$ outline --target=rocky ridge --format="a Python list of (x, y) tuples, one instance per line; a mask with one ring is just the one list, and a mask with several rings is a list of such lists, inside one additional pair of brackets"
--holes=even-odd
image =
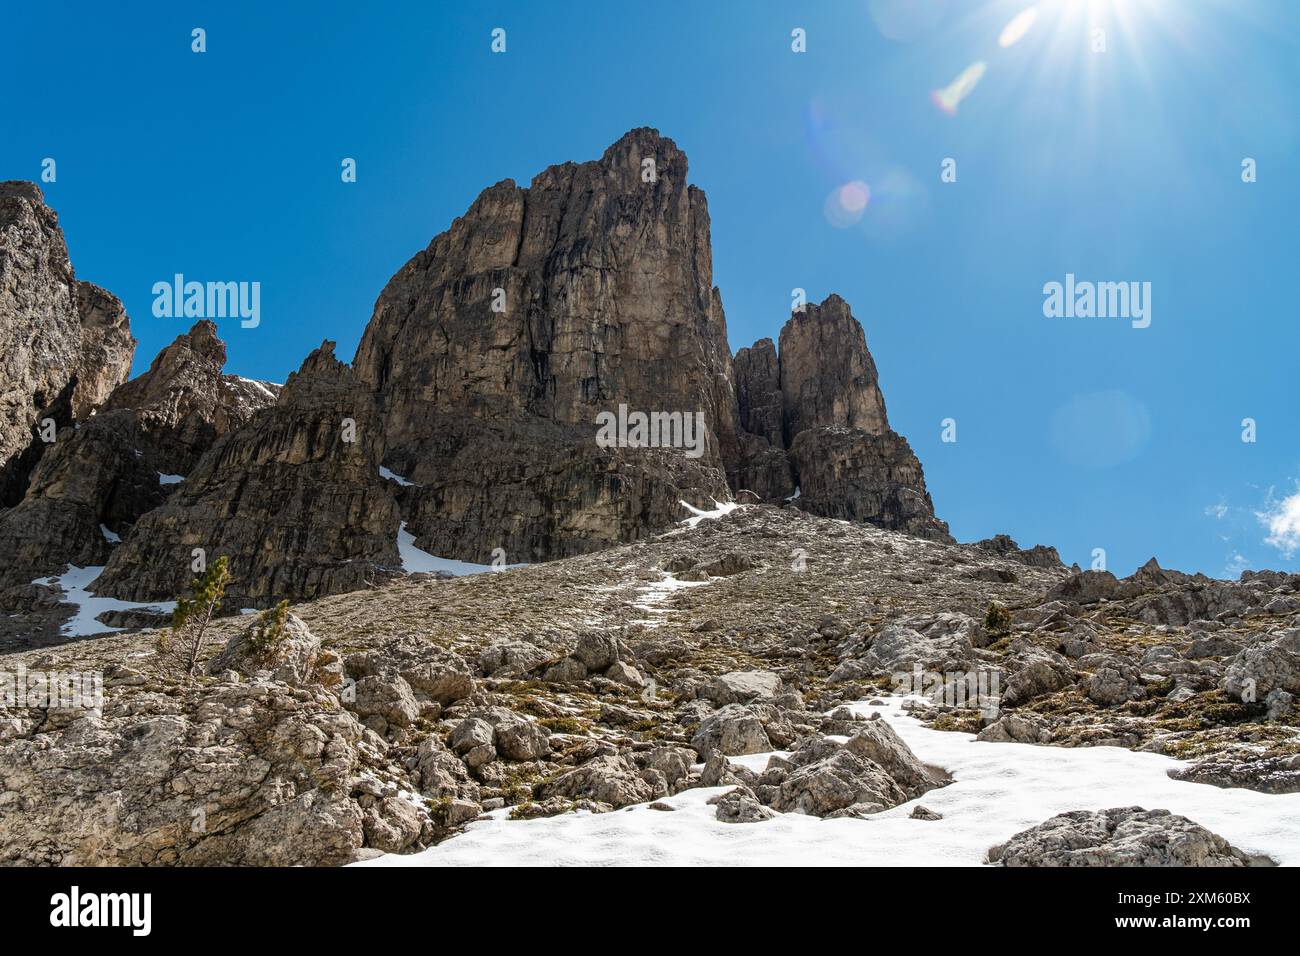
[[(238, 598), (252, 608), (366, 587), (397, 566), (395, 543), (401, 523), (424, 552), (475, 562), (525, 563), (576, 555), (649, 536), (700, 509), (735, 499), (792, 500), (803, 509), (950, 542), (925, 488), (921, 467), (905, 440), (890, 430), (866, 335), (837, 295), (793, 315), (782, 331), (779, 358), (768, 343), (731, 358), (720, 292), (712, 284), (709, 210), (702, 190), (688, 184), (686, 154), (654, 129), (630, 131), (595, 161), (549, 167), (524, 188), (506, 180), (484, 191), (461, 218), (403, 267), (381, 292), (352, 364), (335, 394), (294, 398), (294, 413), (310, 421), (294, 435), (287, 412), (238, 416), (203, 415), (209, 389), (172, 388), (170, 402), (155, 401), (159, 382), (185, 384), (186, 369), (217, 364), (217, 345), (198, 327), (158, 357), (147, 375), (110, 395), (106, 410), (133, 409), (135, 428), (188, 479), (167, 501), (142, 499), (106, 528), (123, 539), (94, 588), (99, 595), (134, 601), (168, 600), (184, 584), (193, 550), (230, 553)], [(104, 560), (104, 544), (85, 538), (85, 517), (69, 524), (46, 559)], [(362, 428), (353, 459), (301, 437), (348, 419)], [(628, 415), (643, 415), (669, 432), (646, 435), (627, 427)], [(602, 415), (620, 424), (613, 441), (600, 436)], [(266, 543), (259, 534), (268, 523), (286, 526)], [(311, 484), (333, 490), (307, 497), (305, 487), (308, 464)], [(268, 455), (281, 473), (268, 487)], [(379, 482), (379, 466), (401, 480)], [(310, 528), (286, 524), (310, 514)], [(222, 396), (237, 386), (221, 378)]]
[(0, 506), (11, 505), (21, 497), (28, 475), (43, 450), (35, 428), (48, 417), (60, 428), (90, 415), (129, 374), (135, 345), (122, 303), (104, 289), (76, 279), (56, 213), (45, 204), (41, 189), (31, 182), (0, 181)]
[(0, 515), (0, 550), (7, 558), (0, 566), (0, 582), (13, 589), (8, 600), (21, 607), (29, 584), (38, 577), (56, 574), (69, 564), (81, 567), (105, 565), (115, 546), (145, 514), (161, 506), (217, 438), (247, 422), (255, 410), (273, 403), (280, 387), (223, 373), (227, 353), (212, 323), (204, 319), (158, 354), (148, 371), (114, 389), (95, 415), (60, 430), (38, 460), (21, 501)]

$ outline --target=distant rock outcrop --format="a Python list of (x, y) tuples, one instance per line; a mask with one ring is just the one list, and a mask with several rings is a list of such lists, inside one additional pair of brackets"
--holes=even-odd
[(398, 509), (378, 471), (384, 442), (371, 392), (357, 386), (350, 369), (334, 357), (332, 341), (312, 353), (286, 383), (276, 405), (258, 411), (247, 424), (217, 440), (165, 504), (144, 516), (114, 553), (95, 587), (96, 592), (133, 600), (154, 600), (182, 593), (190, 578), (194, 549), (202, 549), (208, 561), (222, 555), (229, 557), (231, 577), (226, 600), (231, 607), (265, 607), (284, 597), (296, 599), (358, 589), (391, 574), (400, 564), (396, 543)]
[(61, 428), (89, 415), (128, 374), (135, 345), (121, 302), (103, 289), (76, 279), (56, 213), (45, 204), (41, 188), (27, 181), (0, 182), (0, 504), (12, 504), (21, 497), (29, 475), (42, 450), (34, 429), (47, 417)]
[(833, 293), (819, 305), (809, 304), (791, 316), (780, 332), (780, 375), (784, 415), (784, 434), (788, 445), (805, 429), (823, 426), (843, 426), (873, 435), (884, 434), (889, 428), (883, 397), (879, 388), (877, 369), (868, 349), (862, 327), (852, 315), (848, 303)]
[(77, 281), (77, 305), (82, 327), (81, 346), (76, 374), (77, 385), (73, 395), (73, 413), (77, 420), (83, 420), (100, 408), (118, 386), (126, 381), (130, 375), (136, 344), (130, 332), (129, 318), (121, 301), (103, 288), (88, 282)]
[[(649, 129), (636, 129), (619, 139), (598, 161), (549, 167), (523, 189), (508, 180), (486, 189), (465, 214), (397, 273), (380, 296), (354, 360), (358, 380), (376, 390), (387, 443), (385, 464), (414, 483), (403, 498), (409, 529), (446, 556), (483, 561), (500, 547), (511, 561), (535, 561), (586, 551), (635, 538), (686, 515), (678, 500), (728, 499), (724, 464), (736, 456), (735, 400), (722, 303), (712, 281), (708, 207), (703, 192), (687, 183), (687, 158), (672, 141)], [(698, 423), (698, 457), (670, 438), (665, 447), (633, 448), (637, 437), (611, 448), (597, 445), (597, 415), (621, 411), (633, 414), (672, 413)]]
[(20, 463), (33, 478), (27, 499), (0, 519), (0, 542), (19, 554), (15, 582), (69, 563), (107, 564), (94, 593), (140, 602), (172, 598), (189, 584), (195, 552), (231, 559), (230, 606), (254, 607), (362, 588), (400, 570), (397, 536), (402, 522), (424, 552), (475, 562), (528, 563), (571, 556), (650, 536), (745, 489), (768, 501), (791, 499), (802, 509), (949, 542), (946, 526), (935, 518), (919, 463), (904, 439), (891, 431), (864, 331), (838, 295), (793, 315), (780, 334), (780, 354), (767, 338), (731, 358), (720, 294), (713, 285), (709, 214), (704, 193), (689, 184), (685, 153), (655, 130), (636, 128), (591, 162), (550, 166), (523, 189), (507, 179), (483, 191), (468, 211), (397, 272), (379, 296), (350, 368), (335, 359), (329, 344), (311, 355), (277, 398), (275, 387), (222, 373), (226, 352), (211, 322), (200, 322), (161, 352), (143, 376), (109, 391), (102, 377), (116, 374), (125, 318), (116, 300), (94, 287), (75, 287), (52, 213), (20, 189), (6, 208), (27, 233), (23, 274), (32, 322), (51, 315), (68, 325), (67, 376), (22, 384), (24, 429), (41, 402), (61, 401), (63, 432), (40, 465)]
[(1009, 535), (1000, 534), (975, 542), (972, 546), (986, 552), (1009, 558), (1032, 567), (1047, 568), (1065, 567), (1056, 548), (1037, 544), (1031, 548), (1023, 549)]
[(940, 541), (951, 541), (946, 524), (936, 518), (920, 463), (904, 438), (890, 429), (876, 368), (860, 325), (842, 298), (833, 294), (819, 305), (809, 304), (791, 317), (780, 333), (780, 354), (766, 338), (736, 354), (740, 458), (731, 472), (734, 486), (750, 490), (765, 500), (791, 499), (798, 488), (797, 506), (814, 514), (863, 522)]
[(215, 440), (243, 425), (260, 409), (275, 403), (281, 387), (275, 384), (245, 379), (223, 371), (227, 356), (225, 343), (218, 337), (215, 323), (203, 319), (161, 351), (145, 373), (115, 389), (104, 408), (105, 412), (128, 410), (134, 413), (143, 450), (163, 474), (186, 475)]
[(97, 415), (59, 432), (35, 465), (23, 500), (0, 516), (0, 551), (8, 559), (0, 564), (0, 584), (28, 583), (39, 575), (55, 574), (65, 565), (94, 566), (105, 564), (116, 540), (125, 537), (139, 518), (165, 502), (168, 494), (214, 441), (248, 420), (256, 410), (273, 403), (279, 387), (222, 373), (226, 352), (213, 324), (205, 319), (160, 352), (147, 372), (115, 389)]

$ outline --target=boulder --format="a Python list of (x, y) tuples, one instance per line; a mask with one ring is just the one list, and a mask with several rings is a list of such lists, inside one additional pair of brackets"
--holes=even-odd
[(271, 679), (294, 685), (317, 683), (336, 688), (342, 681), (342, 669), (335, 654), (322, 651), (320, 642), (301, 619), (289, 612), (285, 617), (282, 634), (269, 648), (256, 648), (255, 639), (268, 624), (256, 619), (226, 644), (224, 648), (209, 661), (208, 672), (217, 676), (231, 670), (251, 678), (266, 673)]
[(702, 696), (720, 706), (736, 703), (745, 703), (755, 700), (769, 700), (780, 695), (783, 689), (782, 681), (778, 675), (769, 671), (745, 671), (726, 673), (717, 678), (703, 690)]
[(839, 744), (827, 738), (812, 739), (789, 757), (793, 768), (779, 786), (770, 806), (781, 812), (798, 812), (819, 816), (869, 815), (910, 800), (933, 788), (941, 782), (915, 756), (886, 722), (868, 721), (866, 727), (846, 743)]
[(1086, 684), (1086, 693), (1089, 699), (1102, 706), (1113, 706), (1129, 701), (1143, 698), (1145, 694), (1137, 667), (1124, 658), (1110, 657), (1099, 664)]
[(1194, 822), (1165, 810), (1146, 810), (1137, 806), (1096, 811), (1074, 811), (1060, 814), (1032, 828), (1022, 831), (989, 851), (988, 861), (1006, 866), (1126, 867), (1143, 866), (1180, 867), (1243, 867), (1260, 862)]
[(1280, 690), (1294, 695), (1300, 693), (1300, 628), (1295, 628), (1268, 639), (1260, 641), (1242, 650), (1228, 662), (1221, 686), (1226, 694), (1240, 700), (1262, 701), (1273, 690)]
[(564, 773), (542, 787), (541, 798), (564, 797), (572, 799), (587, 799), (616, 809), (633, 804), (647, 802), (656, 796), (653, 786), (642, 778), (633, 765), (621, 756), (600, 756)]
[[(9, 865), (114, 866), (189, 865), (313, 866), (346, 863), (367, 843), (362, 807), (353, 794), (361, 779), (363, 727), (321, 687), (293, 687), (269, 680), (180, 685), (167, 693), (140, 692), (108, 695), (101, 715), (88, 713), (58, 726), (8, 739), (0, 749), (0, 860)], [(370, 816), (372, 833), (379, 833), (378, 821), (395, 807), (380, 806)]]
[(725, 755), (739, 755), (768, 752), (774, 749), (760, 717), (751, 709), (739, 704), (730, 704), (723, 707), (702, 721), (691, 742), (692, 747), (704, 758), (716, 750)]
[(765, 821), (774, 817), (775, 812), (760, 803), (749, 788), (740, 785), (717, 798), (715, 816), (722, 823), (748, 823)]

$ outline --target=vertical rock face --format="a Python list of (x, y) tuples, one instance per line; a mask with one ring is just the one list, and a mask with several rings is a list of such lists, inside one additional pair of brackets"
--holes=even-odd
[(158, 472), (186, 475), (216, 439), (246, 423), (256, 411), (274, 403), (280, 389), (277, 385), (243, 379), (223, 372), (227, 356), (225, 343), (218, 337), (215, 323), (202, 319), (158, 354), (145, 373), (114, 390), (103, 411), (131, 410), (137, 422), (141, 441), (146, 444)]
[[(31, 182), (9, 181), (0, 183), (0, 470), (12, 469), (33, 441), (33, 427), (48, 414), (61, 426), (89, 413), (128, 375), (134, 346), (126, 315), (117, 299), (98, 287), (76, 280), (56, 214), (45, 203), (40, 188)], [(7, 483), (10, 493), (21, 493), (27, 472), (39, 455), (31, 455), (23, 465), (24, 475)]]
[(258, 411), (247, 424), (217, 440), (165, 504), (142, 517), (112, 556), (95, 586), (96, 592), (133, 600), (155, 600), (181, 594), (191, 578), (192, 549), (202, 548), (208, 561), (225, 554), (230, 562), (229, 607), (266, 607), (281, 598), (299, 599), (362, 588), (391, 574), (400, 564), (396, 543), (398, 509), (378, 471), (384, 442), (371, 392), (357, 386), (350, 369), (333, 357), (333, 343), (327, 342), (311, 354), (286, 383), (276, 405)]
[[(595, 161), (548, 167), (524, 189), (507, 180), (485, 190), (466, 212), (396, 273), (379, 296), (350, 369), (334, 358), (332, 342), (313, 352), (282, 389), (224, 374), (225, 350), (211, 322), (200, 322), (161, 352), (145, 374), (120, 386), (133, 347), (121, 303), (104, 291), (74, 278), (54, 215), (29, 183), (0, 185), (0, 344), (6, 345), (0, 382), (0, 454), (15, 460), (26, 497), (0, 517), (0, 549), (20, 557), (9, 577), (22, 583), (65, 563), (108, 564), (94, 592), (137, 601), (169, 599), (187, 588), (195, 550), (231, 559), (227, 607), (255, 607), (365, 587), (398, 571), (398, 525), (404, 520), (418, 548), (453, 559), (534, 563), (650, 536), (687, 515), (681, 502), (708, 507), (743, 487), (770, 501), (796, 497), (798, 508), (947, 540), (907, 442), (891, 431), (863, 330), (837, 295), (792, 317), (779, 336), (730, 356), (721, 297), (713, 285), (708, 207), (703, 193), (687, 183), (687, 157), (653, 129), (630, 131)], [(65, 427), (52, 447), (31, 443), (31, 424), (48, 408)], [(382, 465), (403, 479), (381, 478)]]
[(89, 282), (77, 281), (78, 310), (81, 321), (81, 347), (76, 373), (77, 384), (73, 397), (73, 412), (78, 421), (87, 418), (106, 401), (115, 388), (129, 379), (136, 343), (130, 332), (129, 319), (120, 300), (108, 291)]
[(780, 369), (786, 443), (790, 443), (804, 429), (819, 426), (840, 425), (878, 435), (888, 431), (888, 422), (875, 364), (868, 350), (862, 327), (852, 315), (847, 303), (837, 295), (831, 295), (820, 305), (807, 304), (802, 312), (793, 314), (780, 333)]
[(800, 487), (799, 507), (814, 514), (863, 522), (933, 540), (953, 543), (946, 524), (935, 517), (933, 503), (926, 489), (921, 464), (904, 438), (891, 431), (878, 435), (841, 426), (825, 426), (803, 430), (796, 437), (788, 454)]
[[(358, 379), (376, 391), (387, 440), (387, 464), (420, 487), (408, 495), (410, 529), (445, 555), (479, 561), (503, 546), (512, 560), (537, 561), (629, 539), (682, 514), (675, 501), (728, 497), (724, 462), (736, 458), (736, 411), (724, 314), (712, 281), (708, 210), (703, 192), (687, 184), (687, 157), (655, 130), (637, 129), (612, 145), (598, 161), (547, 168), (525, 190), (506, 180), (484, 191), (465, 214), (399, 271), (380, 296), (353, 363)], [(622, 405), (630, 412), (700, 415), (702, 453), (688, 458), (682, 448), (659, 449), (657, 454), (596, 447), (597, 417)]]
[(226, 352), (213, 324), (205, 319), (162, 351), (145, 374), (116, 388), (100, 412), (75, 427), (63, 428), (35, 465), (23, 500), (0, 517), (0, 577), (0, 583), (17, 584), (60, 571), (64, 565), (92, 566), (104, 564), (112, 550), (112, 537), (125, 537), (140, 516), (161, 505), (176, 486), (162, 482), (187, 474), (201, 455), (219, 437), (247, 421), (257, 409), (271, 405), (279, 387), (222, 374)]
[(757, 436), (778, 447), (784, 445), (784, 398), (781, 385), (781, 367), (779, 363), (776, 348), (771, 339), (763, 337), (751, 347), (740, 349), (735, 356), (734, 363), (740, 427), (752, 435)]
[(735, 364), (741, 449), (737, 466), (731, 471), (733, 482), (767, 500), (787, 498), (797, 486), (799, 508), (820, 515), (864, 522), (937, 540), (951, 541), (946, 524), (936, 519), (919, 462), (905, 439), (890, 430), (876, 368), (860, 325), (842, 298), (832, 295), (819, 305), (810, 304), (791, 317), (781, 331), (779, 356), (766, 338), (737, 354)]

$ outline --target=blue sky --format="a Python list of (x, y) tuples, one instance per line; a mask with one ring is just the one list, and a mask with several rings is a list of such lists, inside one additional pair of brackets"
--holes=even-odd
[[(768, 2), (300, 4), (66, 4), (53, 1), (12, 7), (0, 43), (0, 178), (38, 179), (44, 157), (57, 159), (58, 181), (43, 188), (62, 221), (79, 277), (106, 285), (126, 302), (138, 340), (137, 372), (189, 322), (152, 316), (152, 284), (180, 272), (194, 278), (262, 282), (262, 326), (221, 323), (233, 372), (280, 381), (325, 337), (349, 358), (385, 280), (492, 183), (509, 176), (524, 184), (547, 164), (594, 158), (630, 127), (655, 126), (680, 144), (711, 204), (715, 268), (735, 349), (780, 331), (795, 286), (817, 301), (834, 290), (850, 301), (876, 358), (892, 423), (917, 449), (938, 511), (961, 541), (1007, 531), (1023, 544), (1050, 543), (1086, 567), (1103, 547), (1109, 569), (1125, 575), (1154, 554), (1165, 566), (1222, 575), (1247, 567), (1300, 568), (1300, 435), (1295, 282), (1300, 181), (1300, 5), (1280, 0), (996, 0)], [(1151, 327), (1135, 330), (1126, 319), (1044, 317), (1043, 286), (1070, 273), (1082, 280), (1151, 282)], [(985, 72), (950, 115), (930, 95), (979, 61)], [(1029, 6), (1035, 19), (1018, 39), (1002, 31)], [(340, 182), (341, 158), (357, 158), (358, 182)], [(207, 53), (190, 52), (192, 28), (207, 30)], [(489, 51), (494, 27), (506, 29), (506, 53)], [(941, 442), (942, 419), (957, 420), (957, 442)], [(1242, 158), (1257, 161), (1257, 182), (1242, 183)], [(957, 182), (940, 182), (943, 159), (956, 159)], [(1245, 417), (1257, 420), (1257, 441), (1240, 440)], [(792, 52), (792, 29), (806, 30), (806, 53)]]

